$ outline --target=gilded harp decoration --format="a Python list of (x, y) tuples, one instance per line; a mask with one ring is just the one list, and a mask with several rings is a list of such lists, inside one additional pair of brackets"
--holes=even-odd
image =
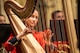
[[(13, 0), (8, 0), (10, 1), (6, 1), (4, 4), (4, 8), (6, 13), (8, 17), (13, 30), (15, 33), (15, 35), (19, 34), (20, 32), (26, 28), (26, 27), (20, 19), (21, 18), (25, 18), (30, 16), (33, 12), (36, 6), (37, 2), (37, 0), (26, 0), (26, 3), (24, 7), (20, 5), (15, 1)], [(22, 51), (22, 53), (45, 53), (44, 49), (43, 49), (40, 45), (35, 39), (32, 34), (28, 34), (26, 35), (23, 37), (22, 37), (20, 45), (20, 47)]]

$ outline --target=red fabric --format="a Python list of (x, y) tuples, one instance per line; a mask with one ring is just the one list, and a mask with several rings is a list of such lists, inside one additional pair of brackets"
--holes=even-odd
[[(18, 45), (14, 46), (13, 46), (7, 41), (14, 37), (15, 36), (11, 33), (9, 38), (8, 39), (4, 44), (4, 46), (7, 51), (11, 51), (11, 53), (21, 53), (20, 49), (19, 49)], [(41, 32), (34, 32), (33, 35), (42, 47), (45, 48), (45, 41), (43, 37), (43, 33)]]
[(36, 32), (34, 33), (33, 34), (33, 35), (35, 38), (44, 49), (45, 47), (45, 43), (46, 43), (44, 39), (44, 33), (42, 32)]
[(3, 44), (5, 48), (7, 51), (11, 51), (11, 53), (16, 53), (16, 47), (12, 46), (8, 41), (9, 40), (15, 36), (11, 33), (10, 36), (7, 41)]

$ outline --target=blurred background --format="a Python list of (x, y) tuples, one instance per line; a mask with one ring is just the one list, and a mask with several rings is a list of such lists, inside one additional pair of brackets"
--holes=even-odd
[[(38, 0), (37, 8), (39, 12), (39, 18), (40, 16), (37, 26), (34, 28), (37, 29), (39, 31), (46, 30), (44, 29), (50, 28), (53, 32), (55, 35), (52, 40), (54, 41), (52, 42), (57, 42), (58, 45), (58, 41), (61, 41), (62, 44), (66, 44), (70, 46), (69, 50), (68, 48), (68, 53), (79, 53), (79, 47), (78, 49), (79, 45), (78, 47), (79, 42), (78, 39), (79, 41), (78, 27), (78, 18), (77, 9), (77, 5), (78, 3), (77, 2), (79, 1), (75, 0)], [(63, 11), (63, 12), (65, 16), (65, 21), (64, 19), (65, 25), (64, 30), (63, 27), (61, 28), (60, 26), (63, 26), (64, 24), (59, 23), (62, 24), (57, 27), (54, 27), (54, 23), (50, 23), (54, 20), (52, 20), (52, 15), (51, 17), (52, 12), (56, 11), (57, 10)], [(9, 23), (8, 17), (7, 16), (4, 10), (4, 2), (8, 0), (0, 0), (0, 14), (3, 14), (6, 18), (6, 22)], [(26, 1), (27, 0), (14, 0), (17, 2), (21, 5), (24, 6)], [(56, 29), (59, 29), (57, 28), (62, 29), (60, 31)], [(63, 34), (60, 33), (64, 32), (63, 33)], [(57, 33), (60, 32), (59, 34)], [(57, 26), (57, 23), (56, 24)], [(58, 40), (59, 39), (61, 40)]]

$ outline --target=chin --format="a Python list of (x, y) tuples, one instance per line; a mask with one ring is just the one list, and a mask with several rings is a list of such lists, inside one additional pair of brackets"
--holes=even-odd
[(31, 25), (31, 27), (34, 27), (34, 25)]
[(36, 26), (32, 24), (31, 27), (32, 27)]

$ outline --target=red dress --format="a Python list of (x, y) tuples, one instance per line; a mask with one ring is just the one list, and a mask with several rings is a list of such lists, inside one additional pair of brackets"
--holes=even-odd
[[(11, 44), (9, 43), (11, 42), (7, 42), (10, 40), (15, 36), (11, 33), (9, 38), (8, 39), (4, 44), (4, 46), (6, 50), (11, 52), (12, 53), (22, 53), (18, 45), (18, 44), (14, 46)], [(42, 47), (45, 48), (45, 44), (44, 35), (42, 32), (38, 32), (34, 31), (32, 33), (35, 38)]]

